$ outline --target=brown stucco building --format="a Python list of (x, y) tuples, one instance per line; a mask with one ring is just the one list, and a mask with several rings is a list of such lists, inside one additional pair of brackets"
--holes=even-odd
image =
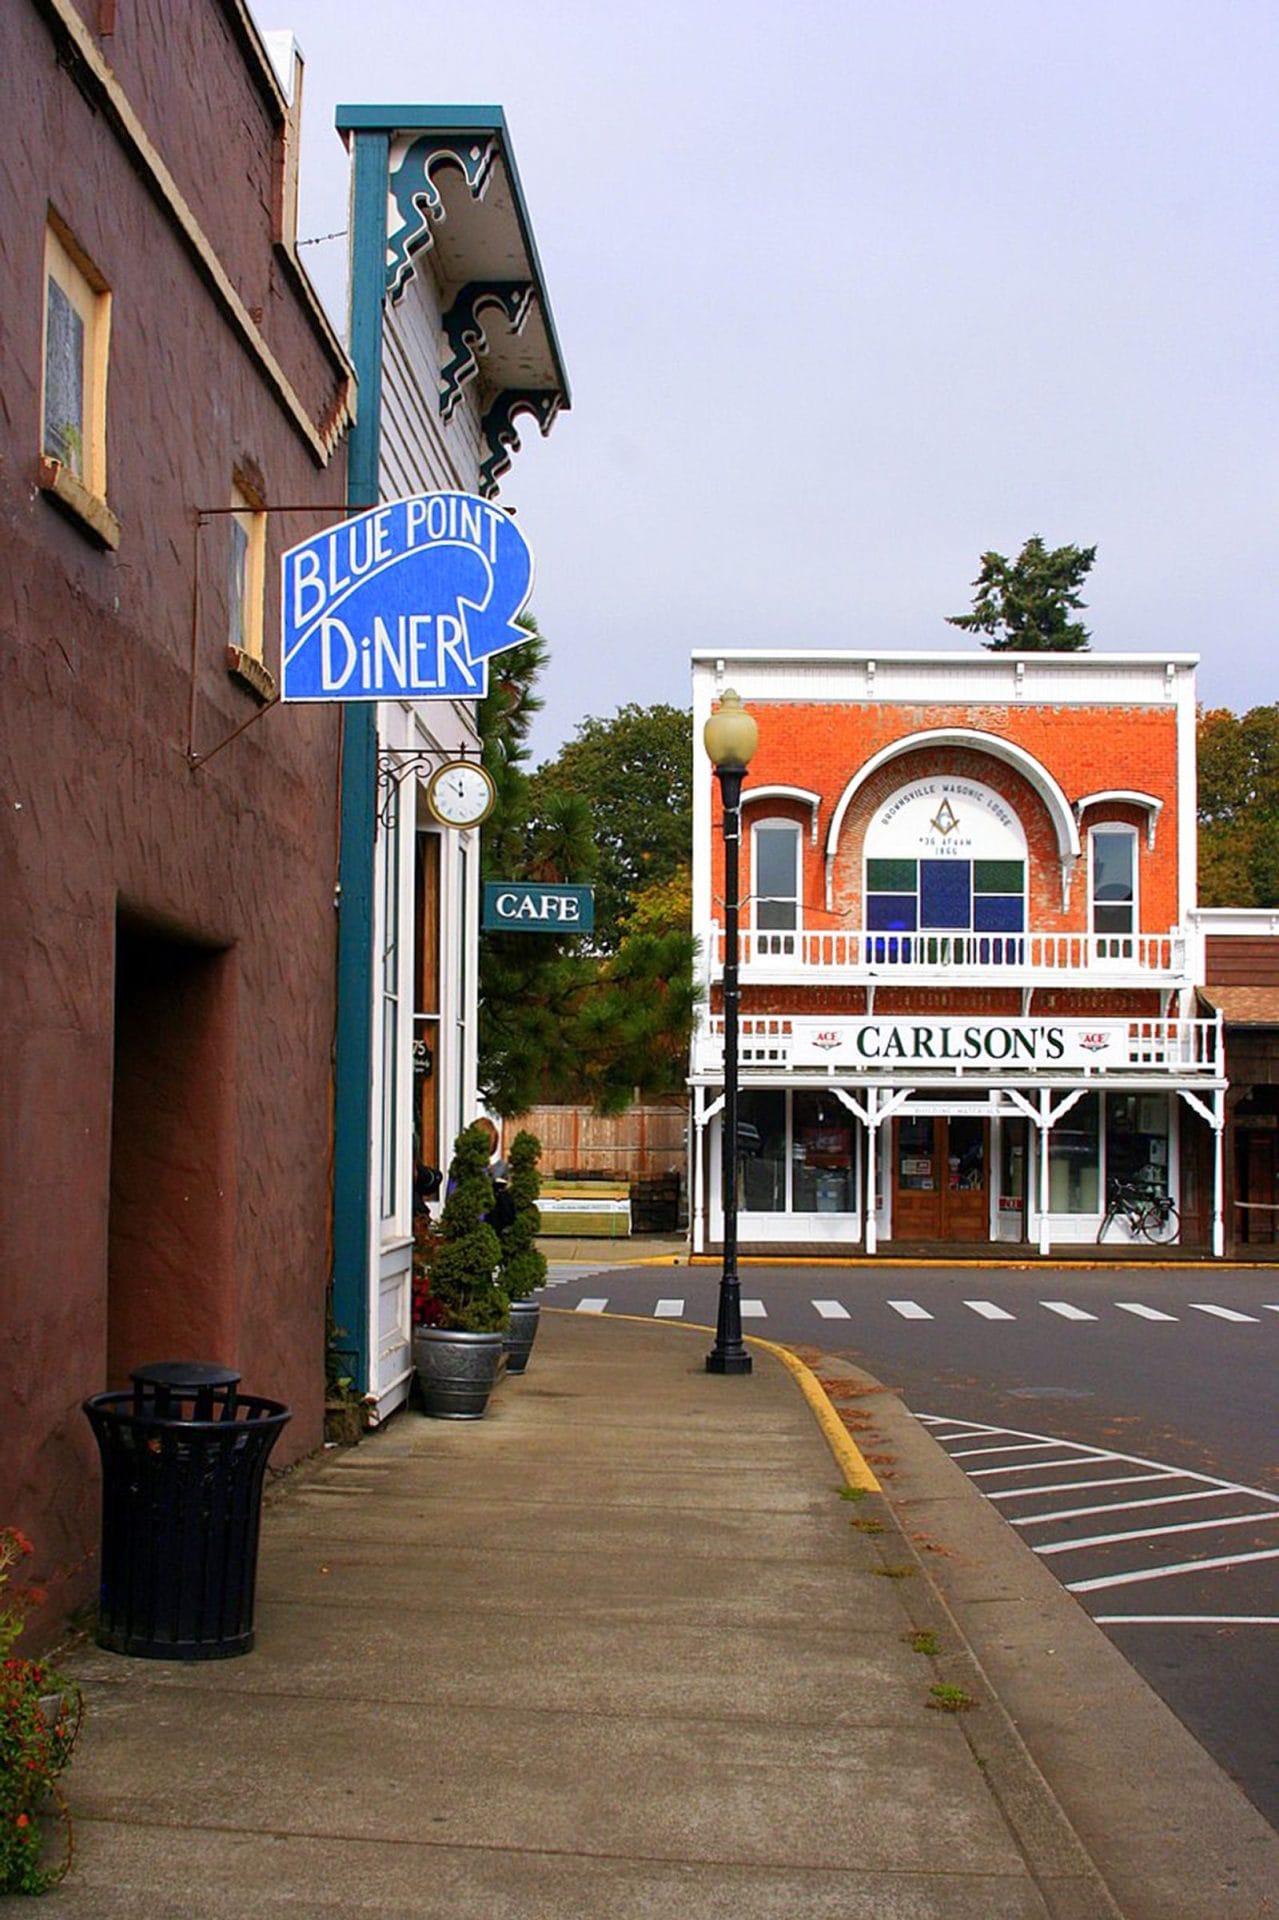
[(0, 671), (0, 1061), (5, 1096), (0, 1111), (0, 1518), (31, 1533), (54, 1619), (93, 1592), (99, 1470), (80, 1402), (149, 1360), (209, 1357), (239, 1366), (246, 1388), (288, 1400), (295, 1414), (275, 1459), (296, 1457), (321, 1440), (328, 1242), (340, 722), (337, 708), (273, 709), (278, 553), (344, 508), (352, 369), (296, 261), (294, 227), (298, 62), (282, 82), (239, 0), (192, 0), (178, 9), (124, 8), (89, 0), (10, 0), (0, 31), (11, 116), (0, 158), (5, 219), (0, 258)]

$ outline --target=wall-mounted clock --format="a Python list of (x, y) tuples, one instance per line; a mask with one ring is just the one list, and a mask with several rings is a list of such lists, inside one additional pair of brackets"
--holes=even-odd
[(427, 803), (434, 817), (443, 824), (461, 829), (477, 827), (488, 817), (497, 799), (495, 783), (485, 768), (477, 762), (460, 760), (444, 763), (432, 774), (426, 789)]

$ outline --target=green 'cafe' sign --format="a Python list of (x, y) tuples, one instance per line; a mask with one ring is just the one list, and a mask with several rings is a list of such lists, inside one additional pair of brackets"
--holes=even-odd
[(488, 882), (484, 884), (482, 929), (486, 931), (539, 931), (557, 933), (589, 933), (594, 929), (594, 888), (574, 885), (530, 885), (518, 883)]

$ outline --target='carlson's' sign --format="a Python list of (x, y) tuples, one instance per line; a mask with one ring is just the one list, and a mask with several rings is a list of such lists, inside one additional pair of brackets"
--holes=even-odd
[(487, 690), (487, 659), (528, 637), (516, 622), (531, 593), (534, 560), (528, 543), (509, 515), (475, 495), (446, 492), (397, 499), (354, 517), (290, 549), (282, 557), (281, 699), (295, 701), (353, 701), (482, 697)]
[(792, 1065), (804, 1054), (845, 1065), (921, 1069), (937, 1066), (984, 1070), (1125, 1067), (1130, 1059), (1128, 1024), (1121, 1021), (1073, 1022), (887, 1018), (850, 1020), (815, 1029), (796, 1028), (789, 1041), (789, 1055)]

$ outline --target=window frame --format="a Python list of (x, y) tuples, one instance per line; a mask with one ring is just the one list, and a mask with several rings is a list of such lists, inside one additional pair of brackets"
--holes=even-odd
[[(237, 471), (232, 481), (229, 520), (231, 531), (231, 562), (228, 575), (228, 644), (235, 651), (260, 666), (264, 666), (267, 513), (260, 497)], [(237, 570), (235, 563), (235, 538), (237, 529), (245, 539), (245, 561), (238, 606), (235, 601)]]
[[(40, 487), (66, 507), (104, 546), (115, 547), (119, 541), (120, 524), (107, 505), (107, 392), (111, 320), (111, 292), (106, 280), (51, 206), (46, 218), (41, 287), (41, 332), (38, 435)], [(81, 438), (80, 473), (60, 452), (50, 449), (45, 439), (49, 381), (50, 283), (55, 284), (81, 322), (83, 337), (80, 372)]]
[[(1102, 821), (1090, 827), (1088, 837), (1088, 927), (1090, 935), (1098, 941), (1125, 944), (1099, 949), (1103, 957), (1122, 958), (1131, 953), (1131, 943), (1140, 932), (1140, 846), (1138, 829), (1129, 823), (1120, 821)], [(1130, 909), (1132, 922), (1127, 930), (1099, 930), (1096, 923), (1097, 907), (1118, 904), (1097, 901), (1096, 890), (1097, 839), (1103, 834), (1127, 838), (1130, 844), (1132, 887)]]
[[(771, 816), (751, 822), (750, 927), (753, 932), (764, 934), (795, 934), (803, 931), (804, 874), (803, 865), (803, 827), (797, 822), (784, 816)], [(763, 903), (770, 906), (792, 904), (794, 912), (793, 924), (788, 927), (761, 927), (758, 915), (761, 898), (758, 885), (759, 875), (759, 835), (771, 831), (784, 831), (791, 837), (794, 856), (794, 896), (769, 894)]]

